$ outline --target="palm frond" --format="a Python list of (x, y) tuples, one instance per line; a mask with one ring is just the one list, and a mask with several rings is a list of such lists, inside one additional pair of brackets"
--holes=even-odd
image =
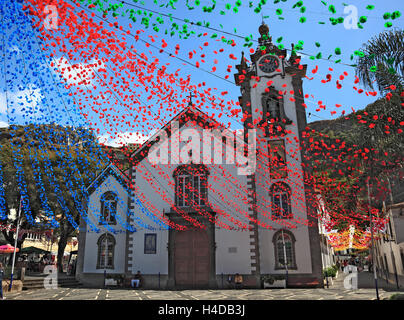
[[(404, 30), (394, 29), (392, 30), (386, 31), (373, 38), (363, 45), (361, 50), (364, 54), (363, 56), (358, 58), (356, 72), (356, 74), (364, 85), (368, 88), (374, 89), (374, 83), (376, 83), (378, 90), (382, 93), (387, 93), (389, 85), (395, 85), (398, 91), (404, 89)], [(371, 69), (376, 67), (376, 71)]]

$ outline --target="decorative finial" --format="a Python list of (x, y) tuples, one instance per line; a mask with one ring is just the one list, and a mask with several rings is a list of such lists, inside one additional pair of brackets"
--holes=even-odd
[(296, 51), (294, 49), (295, 46), (292, 42), (291, 46), (292, 50), (291, 51), (291, 56), (296, 56)]
[(268, 37), (269, 33), (269, 29), (268, 25), (267, 25), (263, 22), (260, 26), (258, 30), (262, 38), (264, 35)]

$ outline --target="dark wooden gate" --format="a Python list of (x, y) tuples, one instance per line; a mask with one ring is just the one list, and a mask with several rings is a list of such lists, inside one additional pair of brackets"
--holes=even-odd
[(176, 287), (207, 287), (209, 283), (210, 257), (209, 246), (209, 240), (207, 232), (204, 230), (192, 230), (190, 231), (185, 231), (177, 232), (175, 236), (174, 254), (175, 264), (175, 283)]

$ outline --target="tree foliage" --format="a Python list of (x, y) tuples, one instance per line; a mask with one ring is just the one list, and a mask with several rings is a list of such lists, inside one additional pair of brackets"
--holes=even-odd
[[(80, 215), (83, 211), (82, 202), (87, 197), (86, 186), (95, 178), (97, 171), (102, 169), (106, 164), (106, 157), (100, 148), (91, 132), (85, 128), (75, 128), (53, 125), (42, 125), (14, 126), (0, 131), (0, 161), (2, 168), (3, 184), (6, 201), (7, 223), (16, 226), (16, 217), (10, 215), (11, 209), (18, 210), (22, 183), (26, 186), (26, 197), (29, 203), (28, 210), (23, 206), (21, 213), (21, 229), (46, 230), (52, 229), (59, 237), (58, 261), (61, 261), (68, 238), (75, 234), (75, 227), (79, 224)], [(2, 231), (8, 242), (13, 242), (14, 232)], [(17, 242), (20, 248), (26, 235)], [(33, 224), (30, 217), (35, 221)]]

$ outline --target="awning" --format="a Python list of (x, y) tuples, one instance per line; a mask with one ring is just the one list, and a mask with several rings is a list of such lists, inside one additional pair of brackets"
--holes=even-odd
[[(8, 244), (0, 246), (0, 254), (13, 253), (14, 251), (14, 247)], [(16, 248), (16, 252), (20, 251), (19, 250), (19, 248)]]
[(46, 250), (32, 246), (24, 248), (21, 249), (21, 253), (26, 254), (36, 253), (37, 254), (49, 254), (50, 252)]

